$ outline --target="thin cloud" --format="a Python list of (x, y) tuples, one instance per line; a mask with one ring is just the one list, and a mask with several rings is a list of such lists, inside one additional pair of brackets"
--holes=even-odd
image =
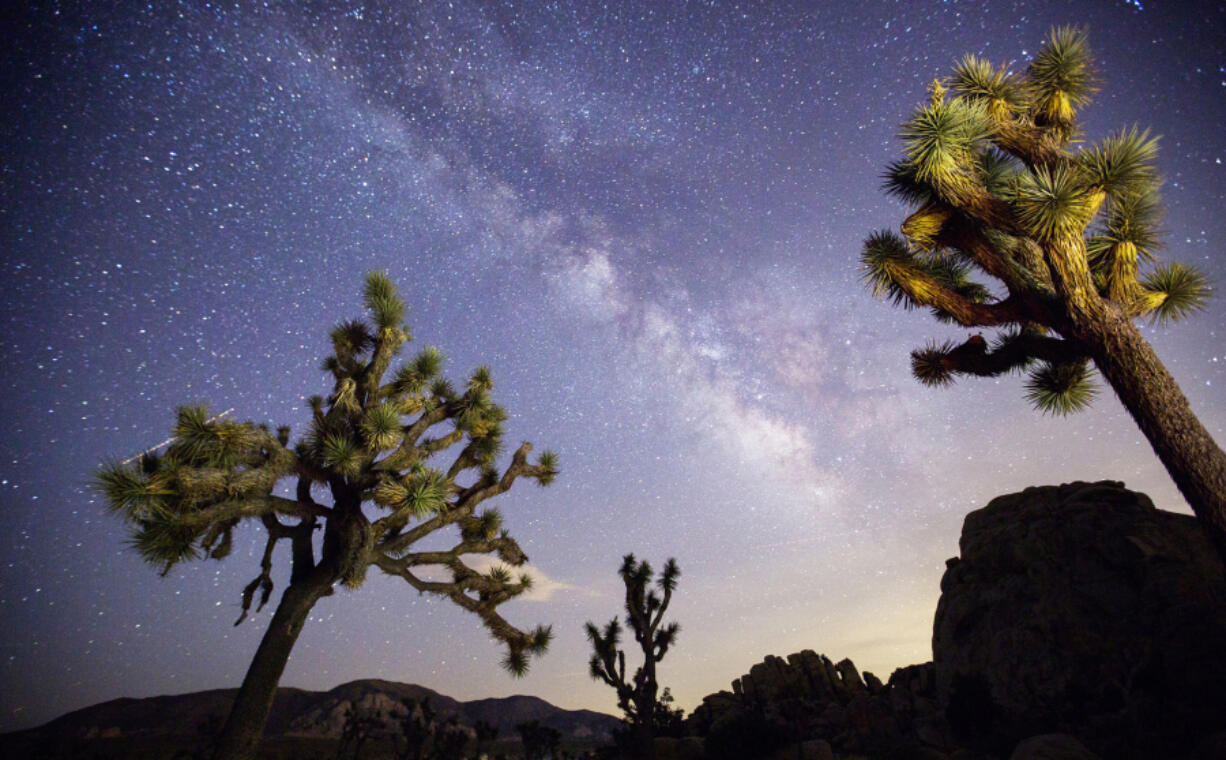
[[(512, 567), (489, 555), (466, 554), (461, 556), (462, 561), (470, 568), (479, 573), (485, 573), (495, 567), (506, 567), (515, 578), (522, 574), (528, 574), (532, 580), (532, 588), (514, 599), (531, 602), (550, 602), (557, 593), (580, 591), (580, 587), (554, 579), (539, 568), (529, 564)], [(429, 565), (416, 568), (417, 576), (428, 581), (450, 581), (452, 576), (450, 570), (440, 565)]]

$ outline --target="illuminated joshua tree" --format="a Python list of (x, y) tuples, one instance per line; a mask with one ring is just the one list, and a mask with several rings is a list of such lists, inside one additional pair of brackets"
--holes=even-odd
[(680, 572), (675, 560), (670, 557), (656, 583), (661, 595), (649, 589), (654, 573), (646, 561), (637, 562), (633, 554), (627, 554), (619, 571), (626, 590), (625, 599), (626, 619), (643, 654), (643, 665), (638, 668), (629, 682), (626, 678), (625, 652), (619, 648), (622, 626), (615, 616), (602, 630), (589, 621), (584, 628), (594, 650), (589, 663), (591, 678), (605, 682), (616, 690), (619, 706), (632, 726), (638, 757), (653, 758), (653, 742), (657, 721), (668, 713), (668, 705), (659, 703), (656, 667), (676, 639), (680, 627), (675, 621), (661, 627), (662, 618), (671, 600)]
[[(554, 455), (547, 452), (530, 463), (531, 444), (523, 443), (500, 472), (494, 463), (501, 449), (505, 411), (492, 402), (489, 370), (478, 367), (461, 391), (441, 376), (442, 354), (428, 347), (388, 378), (384, 378), (403, 345), (411, 339), (403, 324), (404, 306), (390, 280), (380, 272), (366, 277), (364, 298), (371, 320), (342, 322), (331, 333), (334, 352), (323, 365), (334, 385), (328, 398), (312, 397), (309, 433), (290, 449), (288, 427), (271, 434), (264, 426), (210, 418), (202, 407), (179, 408), (170, 444), (163, 454), (142, 454), (134, 464), (107, 464), (96, 475), (111, 508), (131, 525), (133, 548), (166, 573), (178, 562), (204, 557), (220, 560), (230, 553), (234, 528), (247, 519), (260, 522), (268, 534), (259, 574), (242, 592), (242, 623), (258, 590), (261, 609), (273, 593), (272, 560), (276, 543), (287, 538), (291, 548), (291, 578), (253, 659), (218, 742), (215, 758), (253, 758), (280, 678), (301, 629), (315, 603), (340, 584), (357, 589), (372, 565), (419, 591), (443, 596), (479, 616), (491, 634), (508, 648), (502, 665), (517, 677), (527, 670), (529, 656), (543, 654), (552, 636), (548, 626), (522, 632), (499, 615), (496, 607), (530, 588), (530, 575), (514, 576), (508, 566), (522, 566), (528, 558), (502, 527), (498, 509), (477, 507), (510, 489), (520, 476), (548, 485), (558, 472)], [(453, 527), (458, 535), (450, 549), (418, 550), (418, 543)], [(463, 555), (493, 555), (503, 562), (482, 573), (466, 564)], [(288, 477), (296, 483), (294, 499), (273, 494), (276, 485)], [(421, 568), (443, 565), (451, 579), (428, 578)], [(318, 551), (312, 539), (317, 529), (323, 532)], [(450, 450), (450, 463), (438, 462)]]
[[(1057, 28), (1024, 72), (1013, 73), (970, 54), (962, 59), (947, 82), (933, 82), (929, 99), (901, 128), (904, 157), (886, 171), (886, 191), (913, 207), (898, 235), (884, 230), (867, 238), (861, 260), (873, 292), (907, 308), (928, 307), (937, 319), (970, 328), (999, 328), (992, 342), (977, 334), (961, 343), (932, 343), (912, 353), (913, 374), (926, 385), (947, 385), (960, 375), (996, 376), (1015, 371), (1028, 371), (1027, 394), (1038, 409), (1062, 415), (1088, 406), (1094, 395), (1091, 364), (1101, 372), (1139, 426), (1224, 557), (1226, 553), (1226, 456), (1191, 410), (1182, 392), (1133, 322), (1142, 315), (1162, 324), (1200, 310), (1208, 292), (1204, 276), (1186, 265), (1157, 263), (1160, 180), (1153, 166), (1158, 140), (1135, 126), (1074, 150), (1079, 135), (1076, 110), (1088, 103), (1095, 88), (1089, 46), (1081, 31)], [(983, 274), (997, 282), (992, 289), (971, 278)]]

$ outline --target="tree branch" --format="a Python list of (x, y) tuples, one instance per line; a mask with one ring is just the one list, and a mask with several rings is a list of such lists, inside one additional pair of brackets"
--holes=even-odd
[(1075, 362), (1089, 357), (1086, 350), (1070, 340), (1052, 337), (1031, 329), (1025, 329), (1019, 333), (1004, 338), (991, 349), (981, 335), (973, 335), (960, 345), (946, 344), (912, 352), (913, 369), (920, 380), (930, 384), (942, 384), (950, 381), (954, 374), (994, 377), (1024, 368), (1036, 360), (1060, 364)]

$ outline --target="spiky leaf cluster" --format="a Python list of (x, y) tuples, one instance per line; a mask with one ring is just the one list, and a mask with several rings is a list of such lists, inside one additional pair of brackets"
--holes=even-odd
[[(508, 651), (504, 666), (522, 675), (531, 655), (543, 653), (551, 636), (547, 626), (521, 632), (498, 615), (497, 606), (531, 588), (531, 576), (509, 570), (524, 565), (528, 558), (503, 528), (500, 512), (480, 505), (508, 490), (521, 476), (548, 485), (557, 474), (556, 458), (547, 452), (532, 464), (530, 444), (522, 444), (503, 468), (497, 467), (507, 413), (492, 400), (493, 382), (489, 368), (478, 367), (459, 390), (442, 375), (443, 354), (428, 347), (395, 369), (392, 365), (411, 338), (403, 322), (406, 307), (386, 273), (367, 274), (362, 296), (368, 317), (339, 323), (329, 334), (332, 353), (323, 364), (333, 383), (329, 395), (309, 398), (310, 418), (307, 432), (291, 450), (286, 427), (271, 435), (265, 427), (211, 418), (204, 407), (184, 407), (178, 412), (170, 445), (163, 454), (137, 457), (135, 462), (104, 464), (96, 478), (108, 504), (131, 524), (133, 547), (145, 558), (168, 569), (179, 561), (205, 557), (220, 559), (230, 553), (233, 528), (245, 519), (258, 519), (269, 533), (260, 573), (242, 593), (243, 617), (259, 592), (261, 607), (272, 591), (271, 566), (273, 547), (283, 537), (293, 543), (294, 577), (322, 577), (324, 582), (359, 587), (370, 565), (403, 579), (420, 592), (445, 596), (477, 615)], [(502, 565), (481, 574), (465, 564), (469, 555), (495, 556)], [(454, 535), (449, 549), (424, 551), (418, 547), (424, 537)], [(434, 581), (419, 568), (440, 565), (451, 569), (451, 581)], [(287, 476), (297, 479), (296, 498), (277, 495), (275, 487)], [(316, 550), (312, 535), (323, 527), (322, 550)], [(316, 495), (326, 490), (331, 499), (316, 502)]]
[(912, 372), (925, 385), (948, 385), (959, 375), (991, 376), (1019, 370), (1031, 373), (1027, 393), (1038, 409), (1062, 415), (1086, 406), (1093, 397), (1088, 380), (1087, 349), (1076, 338), (1078, 314), (1114, 309), (1128, 317), (1149, 316), (1158, 323), (1181, 318), (1201, 308), (1210, 290), (1202, 274), (1185, 265), (1158, 265), (1160, 203), (1156, 168), (1157, 139), (1135, 125), (1079, 148), (1073, 141), (1078, 134), (1077, 112), (1089, 102), (1097, 87), (1090, 48), (1083, 31), (1064, 26), (1053, 30), (1031, 64), (1019, 74), (975, 56), (963, 57), (946, 83), (933, 82), (928, 99), (900, 129), (903, 157), (888, 166), (884, 190), (912, 207), (898, 234), (878, 231), (865, 240), (861, 261), (864, 280), (875, 295), (907, 308), (928, 307), (939, 320), (972, 328), (998, 328), (1002, 334), (991, 344), (978, 335), (964, 342), (935, 341), (912, 353)]
[(294, 456), (282, 443), (265, 429), (252, 424), (212, 419), (205, 407), (189, 406), (178, 409), (171, 444), (161, 455), (144, 454), (127, 463), (112, 462), (103, 465), (95, 475), (96, 485), (112, 509), (132, 527), (131, 546), (150, 563), (161, 565), (164, 574), (179, 562), (210, 555), (220, 558), (229, 552), (232, 529), (240, 519), (274, 507), (267, 506), (275, 484), (294, 469)]

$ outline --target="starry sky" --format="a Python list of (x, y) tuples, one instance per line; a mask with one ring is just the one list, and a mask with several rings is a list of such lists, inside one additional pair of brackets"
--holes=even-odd
[[(1161, 134), (1168, 258), (1198, 265), (1216, 283), (1226, 282), (1226, 5), (1208, 2), (953, 2), (756, 3), (708, 2), (506, 2), (30, 4), (11, 12), (3, 68), (0, 384), (0, 730), (27, 727), (101, 700), (237, 686), (271, 614), (269, 609), (235, 629), (241, 587), (257, 573), (262, 531), (246, 529), (227, 561), (182, 565), (163, 578), (124, 547), (125, 531), (88, 485), (104, 456), (125, 457), (166, 438), (175, 406), (189, 401), (304, 432), (308, 397), (331, 389), (320, 368), (332, 324), (359, 315), (362, 273), (383, 268), (401, 285), (417, 345), (439, 345), (453, 379), (487, 363), (509, 418), (507, 439), (558, 451), (563, 473), (549, 490), (522, 482), (499, 503), (539, 579), (537, 591), (502, 608), (515, 624), (553, 623), (556, 642), (522, 682), (497, 668), (501, 652), (469, 614), (377, 575), (316, 605), (281, 684), (321, 690), (364, 676), (418, 683), (462, 699), (530, 692), (565, 707), (616, 711), (612, 690), (588, 678), (582, 625), (620, 612), (619, 558), (677, 559), (683, 574), (669, 613), (683, 628), (659, 675), (687, 711), (765, 656), (811, 648), (879, 674), (927, 659), (940, 578), (967, 512), (1026, 485), (1111, 478), (1148, 493), (1164, 508), (1188, 508), (1109, 388), (1090, 412), (1062, 420), (1031, 412), (1016, 376), (928, 390), (909, 377), (908, 350), (962, 332), (873, 299), (860, 282), (856, 256), (867, 233), (899, 224), (905, 211), (879, 191), (881, 168), (898, 154), (897, 127), (957, 58), (970, 51), (1021, 68), (1055, 23), (1087, 24), (1103, 88), (1083, 117), (1090, 138), (1136, 122)], [(1226, 299), (1216, 298), (1201, 316), (1166, 328), (1143, 327), (1212, 434), (1226, 440)], [(278, 596), (288, 577), (279, 555)]]

